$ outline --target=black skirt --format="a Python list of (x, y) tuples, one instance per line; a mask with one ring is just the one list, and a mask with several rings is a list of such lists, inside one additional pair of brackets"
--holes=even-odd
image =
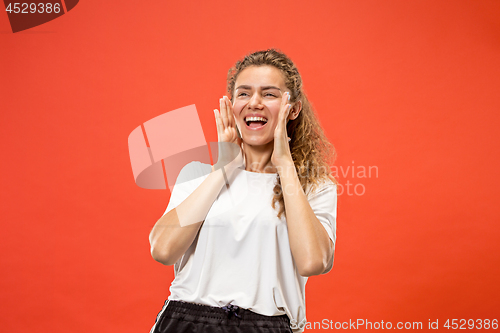
[(244, 309), (232, 305), (221, 308), (184, 302), (180, 301), (166, 300), (162, 309), (159, 313), (153, 326), (150, 333), (255, 333), (292, 333), (290, 325), (290, 321), (287, 315), (273, 316), (266, 316)]

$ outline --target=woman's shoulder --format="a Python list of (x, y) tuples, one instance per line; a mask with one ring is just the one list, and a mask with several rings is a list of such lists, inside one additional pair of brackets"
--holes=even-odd
[(177, 177), (176, 184), (184, 183), (190, 181), (201, 178), (207, 176), (211, 173), (212, 166), (209, 164), (202, 163), (198, 161), (192, 161), (184, 166)]

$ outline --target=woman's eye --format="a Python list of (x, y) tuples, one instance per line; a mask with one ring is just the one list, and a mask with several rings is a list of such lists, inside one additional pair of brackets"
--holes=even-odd
[(273, 94), (269, 93), (264, 96), (266, 96), (277, 97)]
[(245, 96), (248, 94), (244, 93), (240, 93), (240, 94), (237, 95), (239, 96)]

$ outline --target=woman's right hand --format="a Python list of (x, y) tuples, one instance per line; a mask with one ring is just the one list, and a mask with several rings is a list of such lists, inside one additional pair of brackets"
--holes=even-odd
[(242, 141), (240, 137), (238, 136), (231, 103), (227, 96), (220, 99), (220, 113), (216, 108), (214, 111), (218, 136), (219, 148), (217, 166), (220, 167), (224, 166), (234, 161), (238, 166), (242, 164), (243, 160), (241, 154), (241, 145)]
[(241, 140), (238, 136), (234, 118), (232, 106), (230, 100), (225, 96), (220, 99), (220, 112), (216, 108), (214, 111), (215, 116), (219, 142), (228, 142), (233, 143), (240, 146)]

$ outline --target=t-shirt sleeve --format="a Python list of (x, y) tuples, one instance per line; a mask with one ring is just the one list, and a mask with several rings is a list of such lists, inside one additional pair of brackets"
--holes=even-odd
[[(318, 185), (318, 188), (312, 193), (308, 194), (308, 200), (311, 207), (316, 216), (325, 229), (329, 237), (332, 241), (335, 250), (336, 238), (336, 229), (337, 207), (337, 186), (332, 181), (328, 181), (326, 184)], [(326, 269), (322, 274), (328, 273), (333, 268), (333, 259), (334, 255), (333, 254)]]
[(195, 161), (188, 164), (183, 167), (178, 176), (170, 197), (166, 210), (163, 215), (167, 213), (171, 210), (175, 208), (187, 198), (206, 178), (211, 172), (211, 165)]

